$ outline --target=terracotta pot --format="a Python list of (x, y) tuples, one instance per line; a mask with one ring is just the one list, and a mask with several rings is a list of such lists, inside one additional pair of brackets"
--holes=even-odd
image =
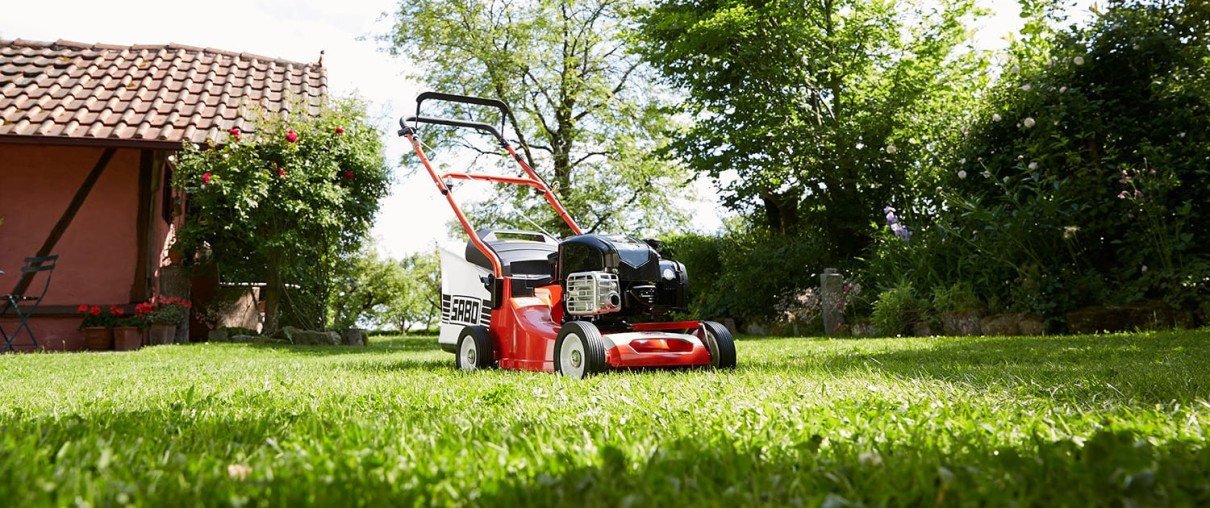
[(164, 345), (173, 344), (176, 327), (174, 324), (159, 323), (150, 324), (148, 339), (148, 345)]
[(114, 344), (115, 351), (131, 351), (139, 349), (142, 344), (142, 330), (137, 327), (125, 326), (127, 327), (117, 327), (113, 328)]
[(87, 327), (83, 329), (85, 337), (85, 343), (86, 349), (94, 351), (107, 351), (113, 349), (113, 336), (111, 330), (106, 327)]

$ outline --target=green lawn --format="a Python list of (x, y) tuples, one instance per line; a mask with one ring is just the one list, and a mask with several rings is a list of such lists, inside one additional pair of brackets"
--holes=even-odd
[(552, 375), (502, 371), (462, 374), (431, 339), (381, 339), (368, 349), (209, 344), (153, 347), (134, 353), (5, 355), (0, 363), (0, 506), (91, 503), (94, 507), (129, 503), (226, 505), (362, 504), (661, 505), (898, 505), (1021, 504), (1043, 505), (1210, 504), (1210, 455), (1205, 428), (1210, 424), (1210, 331), (1136, 335), (1042, 338), (933, 338), (876, 340), (750, 339), (739, 342), (740, 368), (734, 372), (633, 372), (571, 382)]

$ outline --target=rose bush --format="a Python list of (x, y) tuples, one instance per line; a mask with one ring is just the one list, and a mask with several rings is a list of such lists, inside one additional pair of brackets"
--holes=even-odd
[(188, 213), (177, 238), (184, 252), (204, 252), (203, 261), (218, 264), (223, 281), (267, 283), (262, 297), (266, 303), (266, 331), (276, 330), (280, 317), (301, 327), (322, 328), (326, 322), (325, 305), (334, 275), (341, 267), (343, 257), (356, 253), (388, 188), (389, 173), (383, 157), (379, 131), (369, 123), (361, 103), (349, 100), (332, 102), (315, 115), (283, 116), (262, 114), (249, 131), (233, 130), (203, 146), (187, 145), (175, 162), (174, 187), (188, 193)]

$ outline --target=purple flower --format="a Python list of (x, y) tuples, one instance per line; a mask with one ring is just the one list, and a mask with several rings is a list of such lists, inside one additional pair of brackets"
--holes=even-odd
[(1134, 192), (1134, 197), (1139, 198), (1141, 198), (1143, 194), (1142, 194), (1141, 190), (1137, 189), (1135, 189)]
[(890, 206), (886, 206), (883, 211), (886, 215), (886, 221), (887, 225), (894, 225), (899, 222), (897, 217), (894, 213), (896, 209)]
[(1129, 193), (1127, 191), (1123, 190), (1118, 194), (1118, 198), (1121, 199), (1126, 199), (1129, 197)]
[(909, 241), (912, 235), (910, 230), (902, 225), (897, 223), (890, 226), (893, 233), (904, 242)]

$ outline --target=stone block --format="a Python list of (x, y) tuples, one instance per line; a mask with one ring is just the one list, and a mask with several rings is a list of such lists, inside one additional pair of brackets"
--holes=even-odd
[(973, 336), (981, 334), (981, 325), (982, 313), (978, 311), (963, 311), (959, 312), (952, 312), (946, 313), (941, 316), (942, 324), (942, 332), (946, 335)]

